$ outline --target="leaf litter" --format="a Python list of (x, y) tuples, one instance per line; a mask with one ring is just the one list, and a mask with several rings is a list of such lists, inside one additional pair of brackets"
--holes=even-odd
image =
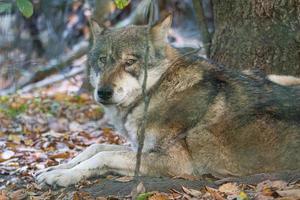
[[(39, 96), (27, 95), (15, 95), (7, 97), (0, 97), (0, 191), (0, 200), (6, 197), (13, 199), (25, 199), (30, 196), (38, 196), (45, 195), (45, 192), (36, 192), (42, 190), (36, 184), (32, 176), (35, 171), (67, 161), (71, 159), (88, 146), (94, 143), (123, 144), (124, 140), (118, 136), (108, 127), (103, 128), (98, 124), (103, 115), (103, 111), (101, 107), (93, 102), (89, 95), (85, 94), (77, 95), (69, 95), (61, 93), (51, 96), (43, 95)], [(48, 192), (50, 196), (54, 194)], [(23, 187), (25, 182), (26, 188)]]
[[(189, 200), (198, 199), (215, 199), (220, 200), (227, 199), (244, 200), (253, 199), (257, 200), (272, 199), (292, 200), (296, 199), (300, 199), (300, 182), (272, 181), (268, 180), (255, 185), (238, 184), (233, 182), (225, 183), (215, 188), (206, 186), (199, 188), (190, 188), (182, 186), (181, 190), (170, 189), (168, 192), (152, 191), (147, 191), (142, 184), (132, 190), (132, 194), (126, 197), (121, 198), (112, 196), (108, 197), (96, 197), (89, 193), (80, 189), (99, 183), (100, 185), (102, 180), (83, 180), (74, 186), (76, 191), (69, 191), (64, 188), (58, 190), (44, 189), (35, 183), (32, 174), (37, 170), (62, 163), (71, 159), (88, 146), (94, 143), (123, 144), (125, 141), (114, 133), (109, 127), (104, 127), (101, 121), (104, 113), (101, 107), (95, 104), (87, 94), (77, 95), (68, 95), (64, 93), (59, 93), (52, 96), (42, 95), (38, 96), (30, 95), (23, 96), (15, 95), (8, 97), (0, 97), (0, 200), (13, 199), (19, 200), (24, 199), (30, 199), (34, 200), (45, 199), (71, 199), (78, 200), (131, 199), (133, 195), (138, 199), (160, 200), (173, 199), (185, 199)], [(117, 177), (109, 175), (107, 178), (120, 182), (129, 182), (133, 180), (131, 177)], [(174, 178), (192, 180), (196, 180), (193, 176), (182, 175)]]

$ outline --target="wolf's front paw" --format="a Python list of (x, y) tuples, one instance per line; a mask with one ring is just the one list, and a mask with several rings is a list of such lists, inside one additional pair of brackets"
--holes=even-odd
[(74, 184), (78, 183), (84, 176), (83, 175), (80, 171), (72, 170), (74, 169), (56, 169), (56, 170), (45, 172), (42, 173), (37, 176), (36, 179), (39, 184), (44, 185), (46, 184), (54, 187), (59, 186), (63, 187), (67, 187)]
[(69, 169), (73, 166), (69, 166), (66, 162), (66, 164), (62, 164), (54, 166), (39, 170), (35, 173), (34, 172), (34, 177), (38, 177), (39, 175), (43, 173), (48, 172), (59, 169)]

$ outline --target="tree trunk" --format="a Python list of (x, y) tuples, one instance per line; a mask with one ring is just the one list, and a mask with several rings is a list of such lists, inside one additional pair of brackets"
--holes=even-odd
[(258, 68), (269, 74), (280, 74), (300, 76), (300, 0), (213, 0), (215, 23), (216, 30), (213, 39), (211, 49), (211, 58), (219, 63), (239, 69), (249, 69)]

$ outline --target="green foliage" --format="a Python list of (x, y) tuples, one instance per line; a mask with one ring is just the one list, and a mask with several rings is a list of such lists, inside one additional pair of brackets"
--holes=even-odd
[[(16, 0), (16, 4), (19, 10), (24, 16), (28, 18), (32, 16), (33, 12), (33, 4), (28, 0)], [(0, 13), (11, 12), (12, 7), (12, 3), (0, 2)]]
[(28, 110), (28, 106), (26, 104), (20, 105), (20, 107), (16, 108), (15, 108), (3, 106), (0, 106), (0, 112), (1, 112), (7, 115), (8, 117), (13, 118), (17, 117), (18, 115), (27, 111)]
[(137, 200), (146, 200), (154, 193), (141, 193), (143, 194), (139, 194), (137, 198)]
[(114, 0), (115, 4), (116, 4), (117, 8), (122, 9), (123, 9), (129, 4), (129, 0)]
[(3, 103), (8, 101), (9, 100), (9, 96), (3, 96), (5, 95), (1, 96), (0, 97), (0, 103)]
[(20, 11), (24, 16), (28, 18), (32, 16), (33, 12), (33, 7), (32, 3), (28, 0), (16, 0), (17, 6)]
[(11, 11), (12, 5), (13, 4), (9, 3), (0, 2), (0, 13), (9, 12)]

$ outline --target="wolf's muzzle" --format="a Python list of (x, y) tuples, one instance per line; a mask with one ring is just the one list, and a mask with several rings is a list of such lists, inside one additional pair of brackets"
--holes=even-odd
[(99, 96), (100, 101), (107, 101), (111, 98), (113, 94), (113, 90), (111, 86), (104, 86), (100, 88), (97, 92), (98, 98)]

